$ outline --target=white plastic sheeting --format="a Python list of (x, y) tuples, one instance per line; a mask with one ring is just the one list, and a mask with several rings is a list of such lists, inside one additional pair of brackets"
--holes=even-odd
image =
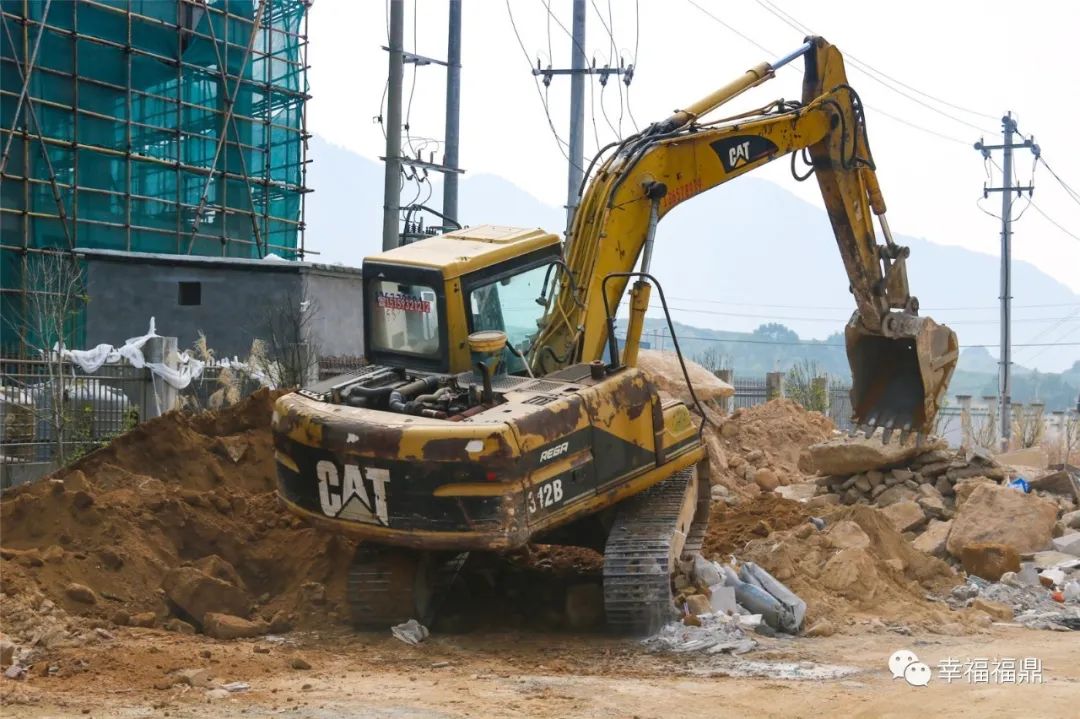
[(59, 352), (63, 358), (71, 361), (88, 374), (93, 374), (106, 364), (116, 364), (123, 360), (137, 368), (146, 368), (173, 387), (179, 390), (184, 389), (201, 376), (206, 363), (192, 357), (185, 351), (178, 353), (177, 367), (172, 367), (165, 363), (155, 362), (147, 362), (142, 350), (145, 344), (152, 338), (161, 337), (156, 333), (155, 319), (151, 317), (147, 334), (126, 340), (122, 346), (118, 347), (102, 343), (90, 350), (71, 350), (54, 345), (53, 352)]

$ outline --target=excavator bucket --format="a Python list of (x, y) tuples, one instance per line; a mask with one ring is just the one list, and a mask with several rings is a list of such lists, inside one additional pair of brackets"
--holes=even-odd
[(947, 326), (938, 324), (929, 318), (903, 313), (892, 313), (887, 317), (884, 333), (865, 330), (857, 312), (845, 329), (846, 350), (852, 373), (851, 401), (854, 427), (852, 434), (862, 431), (869, 437), (878, 426), (884, 428), (883, 441), (888, 443), (894, 433), (899, 433), (901, 442), (906, 442), (910, 433), (915, 432), (922, 436), (933, 433), (936, 418), (958, 358), (958, 345), (956, 334)]

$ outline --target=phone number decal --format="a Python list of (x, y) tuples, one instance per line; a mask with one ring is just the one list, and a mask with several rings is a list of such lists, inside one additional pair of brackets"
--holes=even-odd
[(400, 293), (379, 293), (377, 297), (377, 303), (379, 307), (388, 309), (401, 310), (409, 312), (427, 313), (431, 312), (431, 302), (420, 298)]

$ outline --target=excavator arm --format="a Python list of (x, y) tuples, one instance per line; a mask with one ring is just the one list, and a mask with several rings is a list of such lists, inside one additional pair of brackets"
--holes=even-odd
[[(893, 242), (867, 138), (863, 107), (856, 91), (847, 84), (841, 52), (820, 38), (809, 38), (799, 50), (772, 64), (762, 63), (702, 100), (610, 148), (613, 152), (595, 161), (566, 243), (564, 273), (551, 297), (542, 327), (529, 355), (533, 368), (541, 375), (569, 364), (600, 359), (609, 340), (609, 322), (640, 258), (640, 272), (648, 274), (656, 225), (676, 205), (780, 157), (792, 155), (792, 174), (797, 154), (808, 160), (820, 187), (857, 309), (845, 329), (846, 346), (853, 377), (852, 404), (856, 422), (869, 435), (877, 425), (885, 428), (886, 441), (893, 432), (930, 431), (958, 356), (955, 333), (918, 314), (918, 300), (910, 295), (906, 273), (908, 249)], [(704, 116), (738, 95), (772, 78), (777, 69), (801, 56), (806, 58), (802, 102), (778, 101), (755, 111), (706, 122)], [(624, 355), (611, 361), (633, 366), (651, 290), (646, 277), (639, 273), (630, 293), (630, 315)], [(873, 218), (877, 217), (885, 243), (878, 244)]]

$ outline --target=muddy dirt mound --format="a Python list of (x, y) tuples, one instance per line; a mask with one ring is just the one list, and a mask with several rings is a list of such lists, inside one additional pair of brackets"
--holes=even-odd
[(274, 486), (274, 466), (272, 442), (269, 427), (274, 401), (281, 393), (263, 389), (253, 394), (237, 405), (220, 412), (205, 412), (193, 415), (175, 412), (148, 421), (112, 441), (105, 447), (84, 457), (55, 475), (62, 478), (76, 471), (82, 471), (96, 487), (115, 486), (112, 467), (118, 467), (128, 473), (153, 477), (175, 487), (203, 491), (222, 487), (251, 494), (271, 490)]
[(976, 619), (965, 613), (951, 612), (945, 604), (929, 600), (926, 595), (943, 596), (961, 581), (947, 563), (914, 549), (883, 514), (871, 507), (855, 506), (828, 514), (826, 528), (820, 532), (809, 522), (749, 543), (738, 559), (753, 561), (765, 568), (808, 603), (806, 626), (825, 618), (839, 629), (851, 626), (858, 618), (879, 620), (885, 623), (937, 631), (960, 630)]
[(751, 496), (761, 491), (772, 491), (775, 487), (805, 481), (805, 474), (798, 468), (799, 455), (808, 447), (832, 437), (834, 429), (832, 422), (820, 413), (808, 411), (789, 399), (775, 399), (761, 405), (739, 409), (727, 418), (711, 416), (712, 424), (706, 428), (706, 441), (713, 473), (711, 483), (723, 485), (741, 496)]
[(806, 522), (809, 516), (805, 504), (783, 498), (771, 493), (758, 495), (733, 507), (720, 503), (714, 503), (703, 547), (703, 554), (708, 558), (723, 562), (730, 554), (740, 552), (750, 541), (767, 537), (775, 531), (790, 529)]
[[(0, 503), (2, 588), (6, 596), (41, 594), (68, 614), (125, 623), (140, 615), (138, 622), (160, 625), (179, 618), (196, 625), (201, 618), (186, 616), (181, 605), (190, 594), (204, 606), (217, 607), (228, 594), (232, 611), (254, 619), (315, 626), (346, 617), (343, 606), (345, 571), (354, 549), (353, 544), (312, 528), (280, 509), (273, 490), (275, 469), (269, 425), (275, 393), (262, 390), (235, 407), (217, 413), (191, 416), (174, 412), (148, 422), (51, 477), (7, 492)], [(166, 581), (178, 567), (191, 565), (199, 580), (172, 589)]]

